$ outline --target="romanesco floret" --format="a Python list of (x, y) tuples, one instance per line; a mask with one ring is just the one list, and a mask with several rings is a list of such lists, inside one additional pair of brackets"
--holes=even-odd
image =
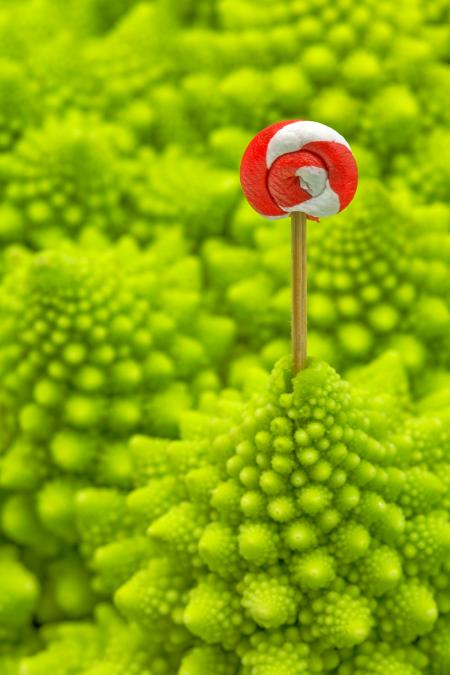
[[(200, 303), (200, 276), (196, 258), (183, 254), (182, 240), (171, 231), (144, 254), (127, 241), (106, 252), (83, 253), (77, 248), (31, 255), (16, 252), (10, 261), (14, 268), (6, 277), (1, 291), (4, 325), (0, 349), (2, 381), (1, 392), (3, 419), (0, 482), (3, 493), (0, 514), (1, 529), (9, 541), (29, 551), (31, 568), (40, 578), (45, 567), (43, 606), (39, 608), (40, 618), (79, 617), (90, 612), (95, 601), (85, 563), (100, 546), (113, 545), (116, 536), (134, 536), (134, 520), (128, 514), (122, 489), (136, 485), (126, 439), (137, 432), (176, 437), (181, 412), (190, 407), (205, 390), (218, 388), (220, 365), (229, 353), (234, 331), (231, 320), (203, 312)], [(164, 483), (149, 495), (136, 496), (132, 506), (141, 517), (156, 518), (164, 506), (169, 507), (178, 493), (168, 472), (163, 471)], [(124, 572), (112, 572), (114, 582), (107, 581), (106, 587), (122, 582), (149, 548), (138, 539), (123, 560)], [(108, 571), (109, 550), (97, 555), (95, 564)], [(174, 245), (179, 247), (179, 259), (170, 261)], [(204, 331), (208, 333), (208, 339), (200, 341)]]
[[(138, 151), (134, 148), (135, 138), (123, 126), (102, 124), (89, 116), (76, 114), (64, 119), (51, 118), (42, 128), (29, 130), (11, 153), (4, 158), (3, 174), (0, 178), (0, 190), (5, 200), (0, 213), (0, 239), (6, 243), (22, 241), (36, 248), (52, 247), (62, 239), (78, 239), (89, 233), (101, 234), (108, 240), (114, 240), (124, 234), (130, 234), (140, 241), (153, 240), (158, 230), (183, 224), (188, 238), (194, 240), (206, 235), (223, 234), (239, 195), (237, 174), (216, 167), (210, 162), (200, 158), (188, 158), (176, 148), (159, 155), (148, 148)], [(130, 159), (130, 150), (137, 156)]]
[(112, 132), (91, 120), (77, 116), (62, 120), (49, 120), (43, 128), (29, 130), (6, 161), (7, 178), (3, 187), (4, 201), (25, 215), (26, 221), (25, 242), (39, 246), (52, 245), (52, 239), (74, 236), (85, 227), (91, 227), (115, 235), (123, 218), (121, 195), (120, 169), (109, 136)]
[[(445, 202), (448, 198), (448, 193), (450, 181), (450, 174), (448, 166), (448, 157), (441, 149), (447, 147), (450, 139), (448, 130), (444, 127), (437, 127), (418, 146), (416, 156), (420, 159), (415, 165), (413, 160), (406, 169), (406, 178), (414, 191), (418, 192), (425, 203), (429, 201), (441, 201)], [(399, 160), (400, 169), (404, 167), (405, 159), (404, 157)], [(422, 160), (426, 157), (427, 161)]]
[[(225, 424), (205, 421), (202, 432), (193, 433), (196, 451), (183, 469), (176, 455), (184, 456), (188, 440), (176, 441), (166, 450), (182, 493), (166, 511), (149, 522), (148, 534), (155, 549), (134, 576), (116, 591), (115, 600), (120, 612), (147, 631), (163, 629), (171, 645), (177, 630), (188, 630), (184, 648), (194, 647), (183, 659), (179, 672), (186, 673), (186, 663), (195, 663), (198, 673), (206, 673), (195, 644), (199, 641), (224, 664), (225, 654), (232, 654), (242, 665), (235, 671), (251, 675), (319, 673), (435, 673), (428, 657), (434, 650), (447, 668), (442, 625), (448, 626), (450, 524), (444, 504), (449, 487), (434, 466), (434, 455), (448, 471), (449, 433), (445, 418), (431, 415), (417, 417), (409, 413), (405, 386), (398, 388), (395, 380), (384, 394), (368, 369), (369, 389), (358, 388), (341, 379), (330, 366), (316, 361), (292, 380), (289, 361), (283, 360), (274, 369), (266, 392), (256, 396)], [(153, 440), (138, 436), (132, 443), (132, 454), (141, 458), (155, 447)], [(393, 355), (371, 366), (373, 374), (392, 367)], [(140, 500), (131, 491), (129, 505)], [(120, 541), (115, 552), (120, 567)]]
[[(436, 212), (436, 226), (423, 231), (422, 220), (410, 218), (410, 199), (392, 198), (378, 180), (361, 181), (358, 198), (339, 219), (328, 219), (311, 228), (309, 234), (309, 289), (308, 312), (310, 352), (344, 368), (368, 360), (388, 346), (400, 352), (409, 371), (423, 376), (426, 367), (449, 363), (448, 335), (450, 323), (448, 262), (449, 250), (445, 206), (440, 220)], [(255, 349), (270, 348), (286, 330), (290, 319), (289, 232), (281, 220), (281, 225), (254, 228), (257, 253), (248, 246), (208, 242), (202, 251), (205, 266), (219, 299), (227, 304), (227, 311), (235, 316), (241, 339)], [(235, 222), (247, 227), (248, 210), (240, 208), (235, 215)], [(250, 313), (253, 322), (244, 321)]]
[(57, 675), (126, 675), (169, 675), (173, 672), (173, 661), (171, 655), (165, 654), (164, 646), (148, 638), (138, 627), (127, 625), (109, 605), (99, 605), (96, 611), (95, 623), (63, 623), (45, 627), (41, 632), (45, 647), (36, 654), (22, 660), (19, 669), (20, 675), (46, 675), (50, 673)]
[[(449, 465), (448, 416), (450, 401), (449, 215), (448, 200), (449, 44), (448, 0), (280, 1), (235, 0), (66, 0), (3, 0), (0, 19), (0, 241), (43, 250), (69, 238), (89, 247), (128, 235), (151, 249), (117, 245), (108, 253), (67, 247), (33, 257), (16, 250), (1, 255), (2, 270), (12, 267), (3, 285), (5, 328), (0, 339), (2, 435), (0, 469), (1, 509), (0, 673), (7, 675), (286, 675), (447, 675), (450, 668)], [(266, 381), (271, 364), (289, 350), (289, 235), (286, 223), (265, 225), (238, 201), (237, 167), (250, 135), (275, 120), (301, 116), (330, 124), (349, 138), (364, 178), (372, 178), (345, 215), (310, 228), (310, 353), (346, 371), (351, 389), (323, 365), (312, 365), (292, 389), (287, 366), (278, 366), (270, 392), (244, 409), (238, 392), (216, 393), (223, 380), (249, 395)], [(366, 369), (358, 367), (386, 348), (397, 349), (412, 379), (421, 415), (414, 415), (403, 368), (392, 352)], [(129, 624), (98, 604), (114, 595)], [(341, 426), (346, 438), (330, 437)], [(237, 328), (236, 352), (229, 352)]]
[[(129, 3), (128, 11), (123, 11), (119, 21), (114, 22), (109, 31), (104, 32), (97, 40), (84, 43), (84, 55), (98, 83), (100, 91), (99, 102), (104, 111), (112, 110), (116, 112), (125, 109), (137, 101), (148, 102), (149, 90), (169, 73), (173, 70), (173, 65), (165, 56), (176, 34), (174, 22), (163, 3), (137, 2), (130, 0), (116, 0), (116, 5)], [(104, 10), (112, 7), (114, 3), (106, 3), (102, 0), (83, 0), (74, 4), (75, 13), (83, 4), (88, 10), (95, 4), (102, 6)]]
[(229, 171), (218, 169), (207, 160), (201, 158), (187, 157), (175, 147), (160, 156), (148, 150), (142, 153), (139, 170), (131, 189), (137, 212), (141, 214), (145, 223), (161, 223), (162, 227), (173, 227), (175, 222), (183, 225), (188, 239), (194, 241), (203, 237), (223, 234), (226, 230), (227, 224), (239, 197), (237, 175)]

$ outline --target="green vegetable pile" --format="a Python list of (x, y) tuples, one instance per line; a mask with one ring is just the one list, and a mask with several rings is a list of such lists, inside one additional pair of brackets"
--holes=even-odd
[[(152, 0), (4, 0), (0, 7), (0, 637), (0, 675), (450, 675), (450, 0), (309, 0)], [(287, 220), (267, 222), (249, 208), (239, 188), (239, 162), (245, 146), (257, 131), (276, 120), (310, 118), (333, 126), (349, 139), (361, 170), (358, 194), (345, 212), (309, 226), (309, 367), (292, 379), (289, 356), (290, 288), (290, 234)]]

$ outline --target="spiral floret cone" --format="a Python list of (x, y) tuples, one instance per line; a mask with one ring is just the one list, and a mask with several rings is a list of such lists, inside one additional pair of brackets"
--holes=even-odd
[[(86, 252), (75, 246), (32, 254), (11, 252), (9, 270), (0, 289), (3, 329), (0, 341), (0, 396), (2, 415), (0, 474), (0, 527), (5, 539), (23, 550), (30, 573), (42, 578), (44, 588), (36, 609), (41, 620), (76, 619), (91, 613), (98, 592), (106, 595), (127, 579), (146, 554), (150, 542), (145, 535), (148, 524), (142, 520), (162, 516), (181, 496), (167, 470), (167, 458), (154, 452), (153, 466), (142, 459), (142, 474), (134, 467), (127, 444), (132, 433), (153, 433), (170, 438), (178, 434), (181, 413), (193, 405), (195, 396), (218, 387), (217, 365), (230, 349), (234, 329), (231, 321), (200, 310), (200, 273), (195, 259), (184, 254), (180, 240), (171, 231), (143, 254), (129, 241), (107, 251)], [(130, 547), (123, 553), (121, 570), (111, 569), (115, 537), (130, 536)], [(209, 348), (199, 341), (205, 326), (213, 339)], [(128, 508), (126, 492), (132, 485), (143, 488), (143, 495), (136, 490)], [(92, 571), (103, 571), (105, 578), (91, 587)], [(179, 257), (168, 264), (174, 242), (180, 243)], [(187, 381), (198, 381), (197, 394), (188, 389)], [(146, 480), (161, 478), (150, 492)], [(17, 609), (17, 620), (31, 613)]]
[[(293, 380), (287, 358), (276, 365), (266, 390), (218, 417), (195, 413), (197, 424), (194, 438), (174, 442), (157, 452), (167, 456), (168, 470), (176, 476), (181, 492), (169, 508), (150, 523), (148, 534), (152, 547), (140, 560), (140, 569), (116, 591), (115, 601), (122, 614), (145, 630), (167, 632), (169, 652), (176, 632), (182, 630), (179, 646), (180, 673), (206, 673), (202, 664), (217, 663), (227, 672), (227, 658), (237, 658), (245, 675), (342, 671), (360, 673), (396, 672), (417, 675), (432, 653), (447, 664), (442, 629), (447, 625), (450, 523), (440, 500), (449, 488), (434, 466), (433, 453), (438, 447), (443, 468), (450, 462), (447, 420), (431, 413), (421, 417), (410, 414), (406, 385), (383, 392), (378, 388), (385, 377), (369, 383), (369, 389), (350, 385), (325, 363), (313, 362)], [(150, 438), (135, 437), (131, 450), (140, 461), (157, 447)], [(368, 366), (367, 374), (391, 368), (391, 357)], [(196, 449), (187, 467), (184, 463), (187, 443)], [(120, 565), (120, 536), (114, 552)], [(164, 478), (152, 479), (152, 489)], [(127, 504), (135, 502), (132, 491)]]

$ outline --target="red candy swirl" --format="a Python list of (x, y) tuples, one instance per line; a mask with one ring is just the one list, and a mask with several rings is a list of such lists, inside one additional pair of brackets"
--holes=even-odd
[(338, 132), (323, 124), (304, 120), (280, 122), (267, 127), (256, 135), (249, 144), (242, 158), (240, 174), (242, 189), (248, 201), (257, 212), (270, 219), (285, 217), (293, 211), (302, 211), (311, 219), (332, 215), (344, 209), (351, 201), (356, 191), (358, 179), (357, 165), (347, 142)]

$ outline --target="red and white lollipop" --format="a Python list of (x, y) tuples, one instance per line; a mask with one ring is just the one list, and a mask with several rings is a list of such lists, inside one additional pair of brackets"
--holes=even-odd
[(333, 215), (344, 209), (351, 201), (356, 191), (358, 179), (357, 166), (349, 145), (343, 136), (333, 129), (318, 122), (303, 120), (277, 122), (259, 132), (251, 141), (242, 158), (240, 173), (242, 189), (251, 206), (262, 215), (270, 219), (283, 218), (294, 212), (303, 212), (311, 219)]
[(317, 220), (321, 217), (333, 215), (344, 209), (355, 195), (358, 179), (357, 166), (349, 145), (343, 136), (329, 126), (313, 121), (295, 120), (275, 123), (259, 132), (252, 140), (245, 151), (241, 163), (240, 174), (242, 189), (250, 205), (259, 213), (269, 219), (283, 218), (291, 214), (292, 260), (292, 335), (293, 369), (294, 374), (307, 366), (307, 323), (306, 218)]

